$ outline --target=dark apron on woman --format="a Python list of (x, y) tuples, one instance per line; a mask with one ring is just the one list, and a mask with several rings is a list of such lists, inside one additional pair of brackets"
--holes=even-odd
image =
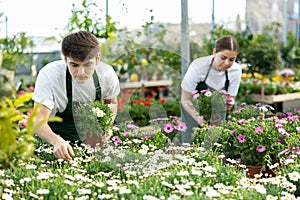
[[(72, 142), (79, 141), (80, 141), (80, 139), (74, 120), (73, 112), (74, 108), (74, 105), (78, 104), (78, 102), (72, 101), (72, 78), (67, 66), (66, 75), (66, 87), (68, 102), (66, 108), (63, 112), (59, 113), (59, 112), (55, 115), (62, 118), (64, 120), (61, 122), (50, 122), (48, 123), (51, 128), (53, 132), (61, 136), (64, 140)], [(96, 71), (95, 71), (93, 75), (93, 78), (96, 90), (96, 100), (100, 101), (101, 99), (101, 86), (100, 86), (98, 77)]]
[[(181, 111), (182, 121), (186, 123), (187, 127), (186, 131), (182, 136), (182, 143), (190, 143), (192, 142), (192, 138), (191, 136), (194, 127), (198, 127), (199, 126), (197, 122), (188, 114), (182, 106), (181, 107)], [(200, 81), (197, 85), (195, 89), (198, 90), (199, 94), (202, 90), (210, 89), (211, 90), (215, 90), (206, 84), (206, 80), (212, 67), (213, 59), (212, 59), (207, 73), (203, 81)], [(228, 73), (226, 69), (225, 74), (226, 78), (224, 88), (222, 89), (228, 90), (229, 84)], [(226, 112), (226, 110), (224, 111)], [(226, 113), (224, 114), (226, 115)]]

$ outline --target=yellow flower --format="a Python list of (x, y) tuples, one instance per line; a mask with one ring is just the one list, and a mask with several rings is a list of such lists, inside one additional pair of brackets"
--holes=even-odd
[(272, 76), (272, 81), (277, 82), (281, 82), (282, 80), (282, 76), (274, 76), (273, 78)]
[(120, 66), (121, 65), (123, 64), (123, 60), (122, 59), (118, 59), (117, 62)]
[(248, 79), (247, 74), (243, 73), (242, 75), (242, 79), (247, 79), (247, 77)]
[(264, 77), (263, 79), (263, 83), (269, 83), (270, 82), (268, 77)]
[(132, 73), (134, 74), (131, 74), (130, 79), (131, 82), (137, 82), (138, 80), (138, 75), (136, 73)]
[(141, 64), (144, 65), (148, 65), (149, 64), (147, 60), (147, 58), (146, 60), (145, 58), (141, 60)]
[(258, 73), (254, 73), (254, 77), (258, 79), (262, 79), (264, 77), (262, 75)]

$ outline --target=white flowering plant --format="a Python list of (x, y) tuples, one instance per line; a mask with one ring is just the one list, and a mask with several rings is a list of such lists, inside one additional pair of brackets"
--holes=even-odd
[(75, 111), (75, 116), (74, 114), (76, 126), (79, 130), (78, 132), (89, 132), (90, 134), (101, 135), (105, 132), (107, 132), (111, 129), (113, 125), (113, 121), (112, 118), (113, 114), (112, 105), (110, 104), (105, 104), (99, 101), (94, 101), (96, 102), (83, 103), (79, 103), (76, 107), (74, 111)]

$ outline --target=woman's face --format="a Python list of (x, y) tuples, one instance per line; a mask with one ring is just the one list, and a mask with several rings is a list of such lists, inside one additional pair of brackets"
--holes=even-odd
[(69, 70), (74, 80), (78, 83), (83, 83), (87, 81), (93, 74), (96, 66), (97, 65), (99, 60), (98, 57), (93, 58), (82, 61), (74, 60), (73, 58), (69, 57), (65, 57), (65, 60)]
[(214, 61), (213, 65), (215, 69), (221, 71), (225, 71), (230, 68), (235, 61), (238, 53), (236, 51), (224, 50), (217, 53), (214, 48), (213, 55), (214, 53)]

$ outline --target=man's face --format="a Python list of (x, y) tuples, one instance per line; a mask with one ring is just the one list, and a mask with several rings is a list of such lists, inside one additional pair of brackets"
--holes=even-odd
[(87, 59), (83, 61), (74, 60), (73, 58), (69, 57), (65, 57), (65, 60), (69, 70), (71, 74), (75, 81), (79, 83), (83, 83), (87, 81), (93, 74), (96, 66), (98, 63), (98, 57), (90, 58), (92, 59)]

